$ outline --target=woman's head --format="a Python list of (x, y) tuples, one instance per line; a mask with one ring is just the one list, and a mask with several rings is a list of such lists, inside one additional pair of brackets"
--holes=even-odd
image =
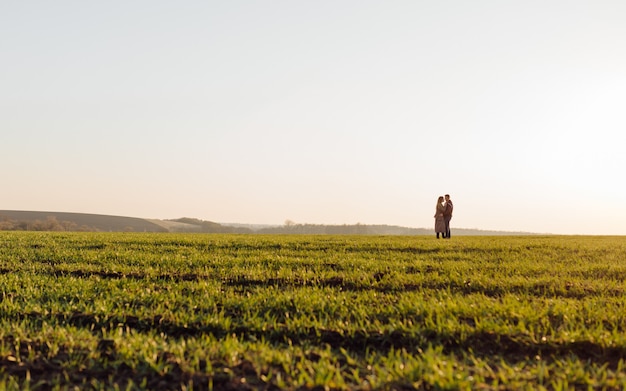
[(444, 197), (443, 196), (439, 196), (438, 199), (437, 203), (442, 203), (444, 201)]

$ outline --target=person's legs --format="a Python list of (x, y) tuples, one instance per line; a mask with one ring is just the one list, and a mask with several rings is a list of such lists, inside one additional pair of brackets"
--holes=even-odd
[(451, 234), (450, 227), (450, 223), (451, 217), (446, 217), (444, 218), (445, 222), (445, 228), (444, 237), (446, 238), (450, 238)]

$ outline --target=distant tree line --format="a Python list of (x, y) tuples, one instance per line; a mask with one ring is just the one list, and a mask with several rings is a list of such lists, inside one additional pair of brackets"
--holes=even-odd
[[(186, 232), (217, 233), (263, 234), (315, 235), (399, 235), (403, 236), (434, 235), (434, 230), (425, 228), (412, 228), (399, 226), (385, 225), (350, 224), (336, 225), (308, 224), (296, 223), (290, 220), (286, 220), (284, 225), (260, 227), (252, 226), (239, 226), (235, 227), (193, 218), (180, 218), (172, 221), (189, 224), (193, 228)], [(493, 231), (474, 229), (458, 228), (460, 229), (454, 229), (454, 233), (459, 236), (480, 236), (489, 235), (493, 236), (506, 235), (528, 235), (531, 233), (519, 232)], [(185, 232), (185, 228), (181, 230), (175, 229), (179, 232)]]
[[(202, 220), (193, 218), (181, 218), (177, 219), (169, 220), (171, 221), (188, 224), (194, 227), (190, 232), (213, 233), (253, 233), (252, 229), (241, 227), (235, 227), (225, 226), (221, 224), (209, 221)], [(183, 228), (182, 231), (186, 231)]]
[[(191, 218), (181, 218), (168, 221), (186, 223), (186, 227), (169, 228), (169, 232), (218, 233), (253, 234), (334, 235), (401, 235), (405, 236), (428, 235), (433, 235), (433, 230), (424, 228), (413, 228), (385, 225), (348, 224), (338, 225), (301, 224), (288, 220), (282, 226), (266, 226), (262, 227), (250, 226), (230, 226), (208, 221)], [(164, 232), (162, 231), (146, 231), (145, 225), (138, 225), (120, 218), (97, 225), (97, 221), (85, 219), (81, 222), (61, 220), (54, 216), (48, 216), (44, 219), (35, 219), (25, 220), (13, 218), (5, 215), (0, 215), (0, 231), (66, 231), (95, 232), (107, 231), (128, 232)], [(453, 229), (454, 234), (460, 236), (473, 235), (527, 235), (531, 233), (518, 232), (488, 231), (473, 229), (460, 229)], [(97, 226), (82, 223), (90, 221)]]
[[(383, 225), (368, 225), (359, 223), (350, 225), (347, 224), (341, 225), (298, 224), (288, 219), (283, 226), (279, 226), (254, 229), (254, 233), (263, 234), (310, 234), (314, 235), (318, 234), (323, 235), (398, 235), (405, 236), (428, 235), (434, 235), (434, 230), (425, 228), (412, 228), (399, 226)], [(473, 229), (460, 228), (454, 229), (454, 233), (459, 236), (481, 236), (488, 235), (492, 236), (509, 235), (529, 235), (532, 233), (520, 232), (492, 231)]]
[(305, 224), (298, 224), (290, 222), (282, 226), (270, 227), (258, 229), (253, 232), (261, 234), (310, 234), (314, 235), (318, 234), (323, 235), (419, 235), (430, 234), (430, 230), (386, 225), (368, 225), (359, 223), (355, 224), (331, 225)]
[(59, 221), (56, 217), (52, 216), (47, 217), (45, 220), (17, 220), (11, 219), (5, 216), (0, 216), (0, 231), (71, 231), (94, 232), (99, 230), (94, 227), (84, 225), (80, 225), (74, 222), (68, 221)]

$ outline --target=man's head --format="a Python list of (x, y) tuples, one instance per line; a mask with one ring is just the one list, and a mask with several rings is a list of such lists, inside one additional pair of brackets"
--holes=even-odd
[(451, 195), (447, 194), (444, 196), (446, 201), (449, 201), (450, 200), (450, 196)]

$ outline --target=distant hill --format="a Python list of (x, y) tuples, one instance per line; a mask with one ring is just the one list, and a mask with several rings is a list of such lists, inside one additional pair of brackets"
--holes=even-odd
[[(367, 225), (363, 224), (341, 225), (289, 224), (279, 226), (263, 225), (223, 224), (191, 218), (182, 218), (170, 220), (146, 219), (130, 217), (66, 212), (20, 211), (0, 210), (0, 230), (61, 231), (133, 232), (166, 232), (268, 234), (286, 234), (367, 235), (434, 235), (432, 229), (382, 225)], [(462, 236), (528, 235), (533, 233), (519, 232), (491, 231), (473, 229), (453, 228), (453, 235)]]
[(22, 211), (0, 210), (0, 230), (47, 231), (85, 231), (108, 232), (187, 232), (210, 233), (254, 233), (250, 229), (242, 227), (231, 227), (208, 221), (190, 218), (183, 218), (172, 220), (146, 219), (131, 217), (78, 213), (42, 211)]
[(24, 211), (18, 211), (0, 210), (0, 229), (5, 230), (26, 230), (49, 231), (103, 231), (122, 232), (126, 231), (143, 232), (169, 232), (166, 228), (145, 219), (129, 217), (105, 215), (62, 212)]

